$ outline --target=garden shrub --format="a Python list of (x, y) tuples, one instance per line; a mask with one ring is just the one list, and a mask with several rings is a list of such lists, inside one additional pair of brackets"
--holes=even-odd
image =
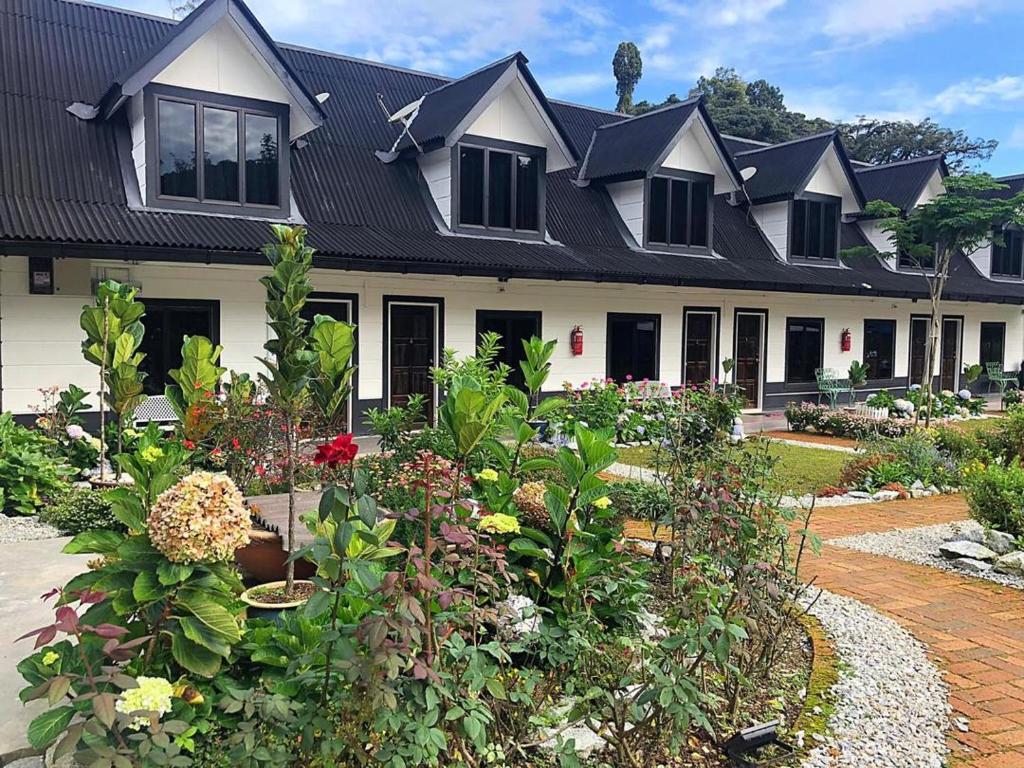
[(0, 413), (0, 512), (10, 512), (28, 515), (35, 513), (50, 500), (55, 498), (66, 490), (68, 477), (76, 473), (74, 468), (65, 463), (59, 452), (57, 443), (38, 431), (29, 429), (16, 423), (10, 412)]
[(935, 445), (939, 451), (948, 456), (959, 466), (963, 466), (970, 462), (976, 460), (986, 463), (992, 459), (992, 452), (990, 448), (996, 438), (991, 438), (988, 430), (977, 431), (969, 433), (959, 426), (953, 425), (942, 425), (931, 429)]
[(1024, 537), (1024, 470), (1019, 459), (1014, 459), (1009, 465), (993, 463), (986, 465), (976, 462), (965, 468), (965, 491), (972, 518), (982, 524), (1010, 534), (1019, 538)]
[(612, 485), (609, 493), (616, 511), (623, 517), (651, 521), (661, 519), (670, 513), (671, 500), (668, 491), (660, 484), (641, 481), (636, 481), (617, 482)]
[(126, 527), (114, 515), (112, 509), (112, 501), (105, 491), (85, 489), (72, 489), (62, 495), (53, 503), (40, 511), (40, 519), (67, 535), (76, 535), (85, 531), (103, 529), (107, 530), (124, 531)]
[(889, 437), (898, 437), (914, 429), (913, 421), (893, 418), (885, 419), (873, 419), (843, 410), (833, 410), (826, 406), (806, 402), (800, 404), (788, 403), (784, 412), (791, 430), (800, 432), (812, 429), (821, 434), (858, 439), (879, 435)]

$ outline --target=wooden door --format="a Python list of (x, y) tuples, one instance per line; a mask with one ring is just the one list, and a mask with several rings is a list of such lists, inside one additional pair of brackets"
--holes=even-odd
[(958, 318), (944, 318), (942, 326), (941, 347), (940, 389), (955, 391), (959, 390), (961, 338), (962, 321)]
[(431, 368), (435, 363), (436, 351), (436, 307), (432, 305), (404, 304), (390, 304), (389, 379), (390, 406), (404, 406), (412, 394), (424, 394), (426, 402), (425, 414), (429, 423), (433, 421), (434, 407), (434, 385), (430, 373)]
[(685, 386), (704, 385), (713, 378), (715, 365), (714, 359), (716, 315), (709, 312), (688, 312), (685, 317), (684, 342), (684, 371), (683, 382)]
[(910, 353), (909, 384), (920, 384), (924, 373), (926, 350), (928, 339), (930, 322), (928, 318), (911, 318)]
[(760, 408), (762, 372), (764, 315), (759, 313), (737, 313), (736, 318), (735, 343), (735, 384), (745, 393), (748, 408)]

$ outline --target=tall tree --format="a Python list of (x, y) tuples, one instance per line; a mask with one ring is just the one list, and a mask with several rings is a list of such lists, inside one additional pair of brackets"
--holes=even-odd
[(616, 110), (621, 113), (628, 114), (632, 111), (632, 100), (633, 92), (642, 75), (642, 61), (639, 49), (633, 42), (620, 42), (612, 61), (613, 72), (616, 79), (616, 92), (618, 99)]
[(965, 172), (971, 167), (990, 158), (999, 143), (995, 140), (969, 136), (962, 130), (955, 130), (939, 125), (929, 118), (916, 123), (909, 121), (887, 121), (867, 118), (862, 116), (855, 121), (838, 125), (845, 145), (851, 156), (864, 162), (883, 163), (898, 161), (933, 154), (943, 153), (951, 170), (955, 172)]
[[(1001, 237), (993, 228), (1000, 225), (1024, 223), (1024, 192), (1011, 196), (1002, 194), (1008, 187), (995, 181), (989, 174), (966, 174), (946, 178), (944, 193), (902, 217), (899, 210), (887, 202), (876, 200), (867, 204), (866, 213), (880, 219), (880, 228), (886, 232), (893, 248), (890, 258), (902, 252), (921, 270), (922, 278), (927, 284), (930, 300), (930, 336), (925, 348), (925, 357), (921, 385), (926, 397), (926, 425), (930, 419), (933, 367), (939, 339), (943, 296), (954, 255), (972, 253), (990, 242), (1001, 245)], [(866, 249), (849, 249), (843, 256), (858, 254)]]

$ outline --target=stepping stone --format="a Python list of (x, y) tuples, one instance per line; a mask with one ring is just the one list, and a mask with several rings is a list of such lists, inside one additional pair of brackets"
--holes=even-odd
[(1017, 551), (1002, 556), (997, 559), (994, 566), (994, 570), (999, 573), (1018, 576), (1024, 576), (1024, 551)]
[(975, 542), (963, 540), (944, 543), (939, 548), (939, 553), (945, 558), (954, 560), (964, 558), (987, 562), (995, 561), (998, 556), (997, 553), (986, 547)]
[(967, 557), (962, 557), (955, 560), (954, 564), (963, 570), (976, 573), (984, 573), (993, 569), (993, 565), (989, 563)]

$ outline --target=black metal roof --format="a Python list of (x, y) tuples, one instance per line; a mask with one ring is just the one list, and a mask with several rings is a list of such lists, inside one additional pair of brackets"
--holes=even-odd
[(905, 213), (913, 209), (929, 181), (936, 171), (945, 177), (948, 173), (942, 154), (923, 157), (875, 166), (856, 167), (855, 171), (865, 197), (868, 201), (883, 200), (895, 206)]
[[(745, 181), (744, 186), (749, 200), (754, 203), (765, 203), (788, 198), (799, 192), (808, 181), (822, 156), (830, 146), (834, 147), (841, 163), (845, 169), (854, 193), (863, 205), (864, 201), (855, 173), (837, 132), (834, 130), (770, 146), (762, 146), (738, 152), (734, 157), (737, 167), (741, 170), (753, 167), (757, 171)], [(734, 138), (733, 146), (738, 145)]]
[[(733, 206), (723, 195), (715, 199), (713, 258), (632, 250), (623, 241), (608, 194), (599, 183), (582, 189), (574, 183), (573, 169), (548, 175), (547, 226), (556, 245), (440, 234), (420, 186), (419, 170), (411, 157), (383, 164), (374, 153), (396, 142), (400, 128), (388, 122), (376, 99), (379, 92), (388, 105), (408, 104), (449, 82), (444, 78), (279, 43), (277, 49), (308, 93), (330, 92), (322, 126), (308, 135), (308, 145), (292, 152), (292, 193), (307, 225), (319, 266), (339, 269), (685, 285), (745, 289), (925, 297), (928, 290), (919, 276), (891, 273), (873, 256), (864, 257), (851, 268), (816, 268), (779, 262), (745, 206)], [(0, 0), (0, 253), (205, 262), (263, 263), (259, 248), (269, 237), (267, 222), (248, 218), (129, 209), (116, 144), (122, 111), (109, 120), (81, 120), (65, 111), (72, 102), (91, 102), (123, 72), (173, 32), (175, 22), (113, 8), (63, 0)], [(596, 128), (617, 119), (615, 113), (554, 101), (548, 105), (575, 157), (583, 158)], [(960, 264), (949, 290), (977, 300), (1024, 301), (1024, 287), (984, 280), (969, 264)]]

